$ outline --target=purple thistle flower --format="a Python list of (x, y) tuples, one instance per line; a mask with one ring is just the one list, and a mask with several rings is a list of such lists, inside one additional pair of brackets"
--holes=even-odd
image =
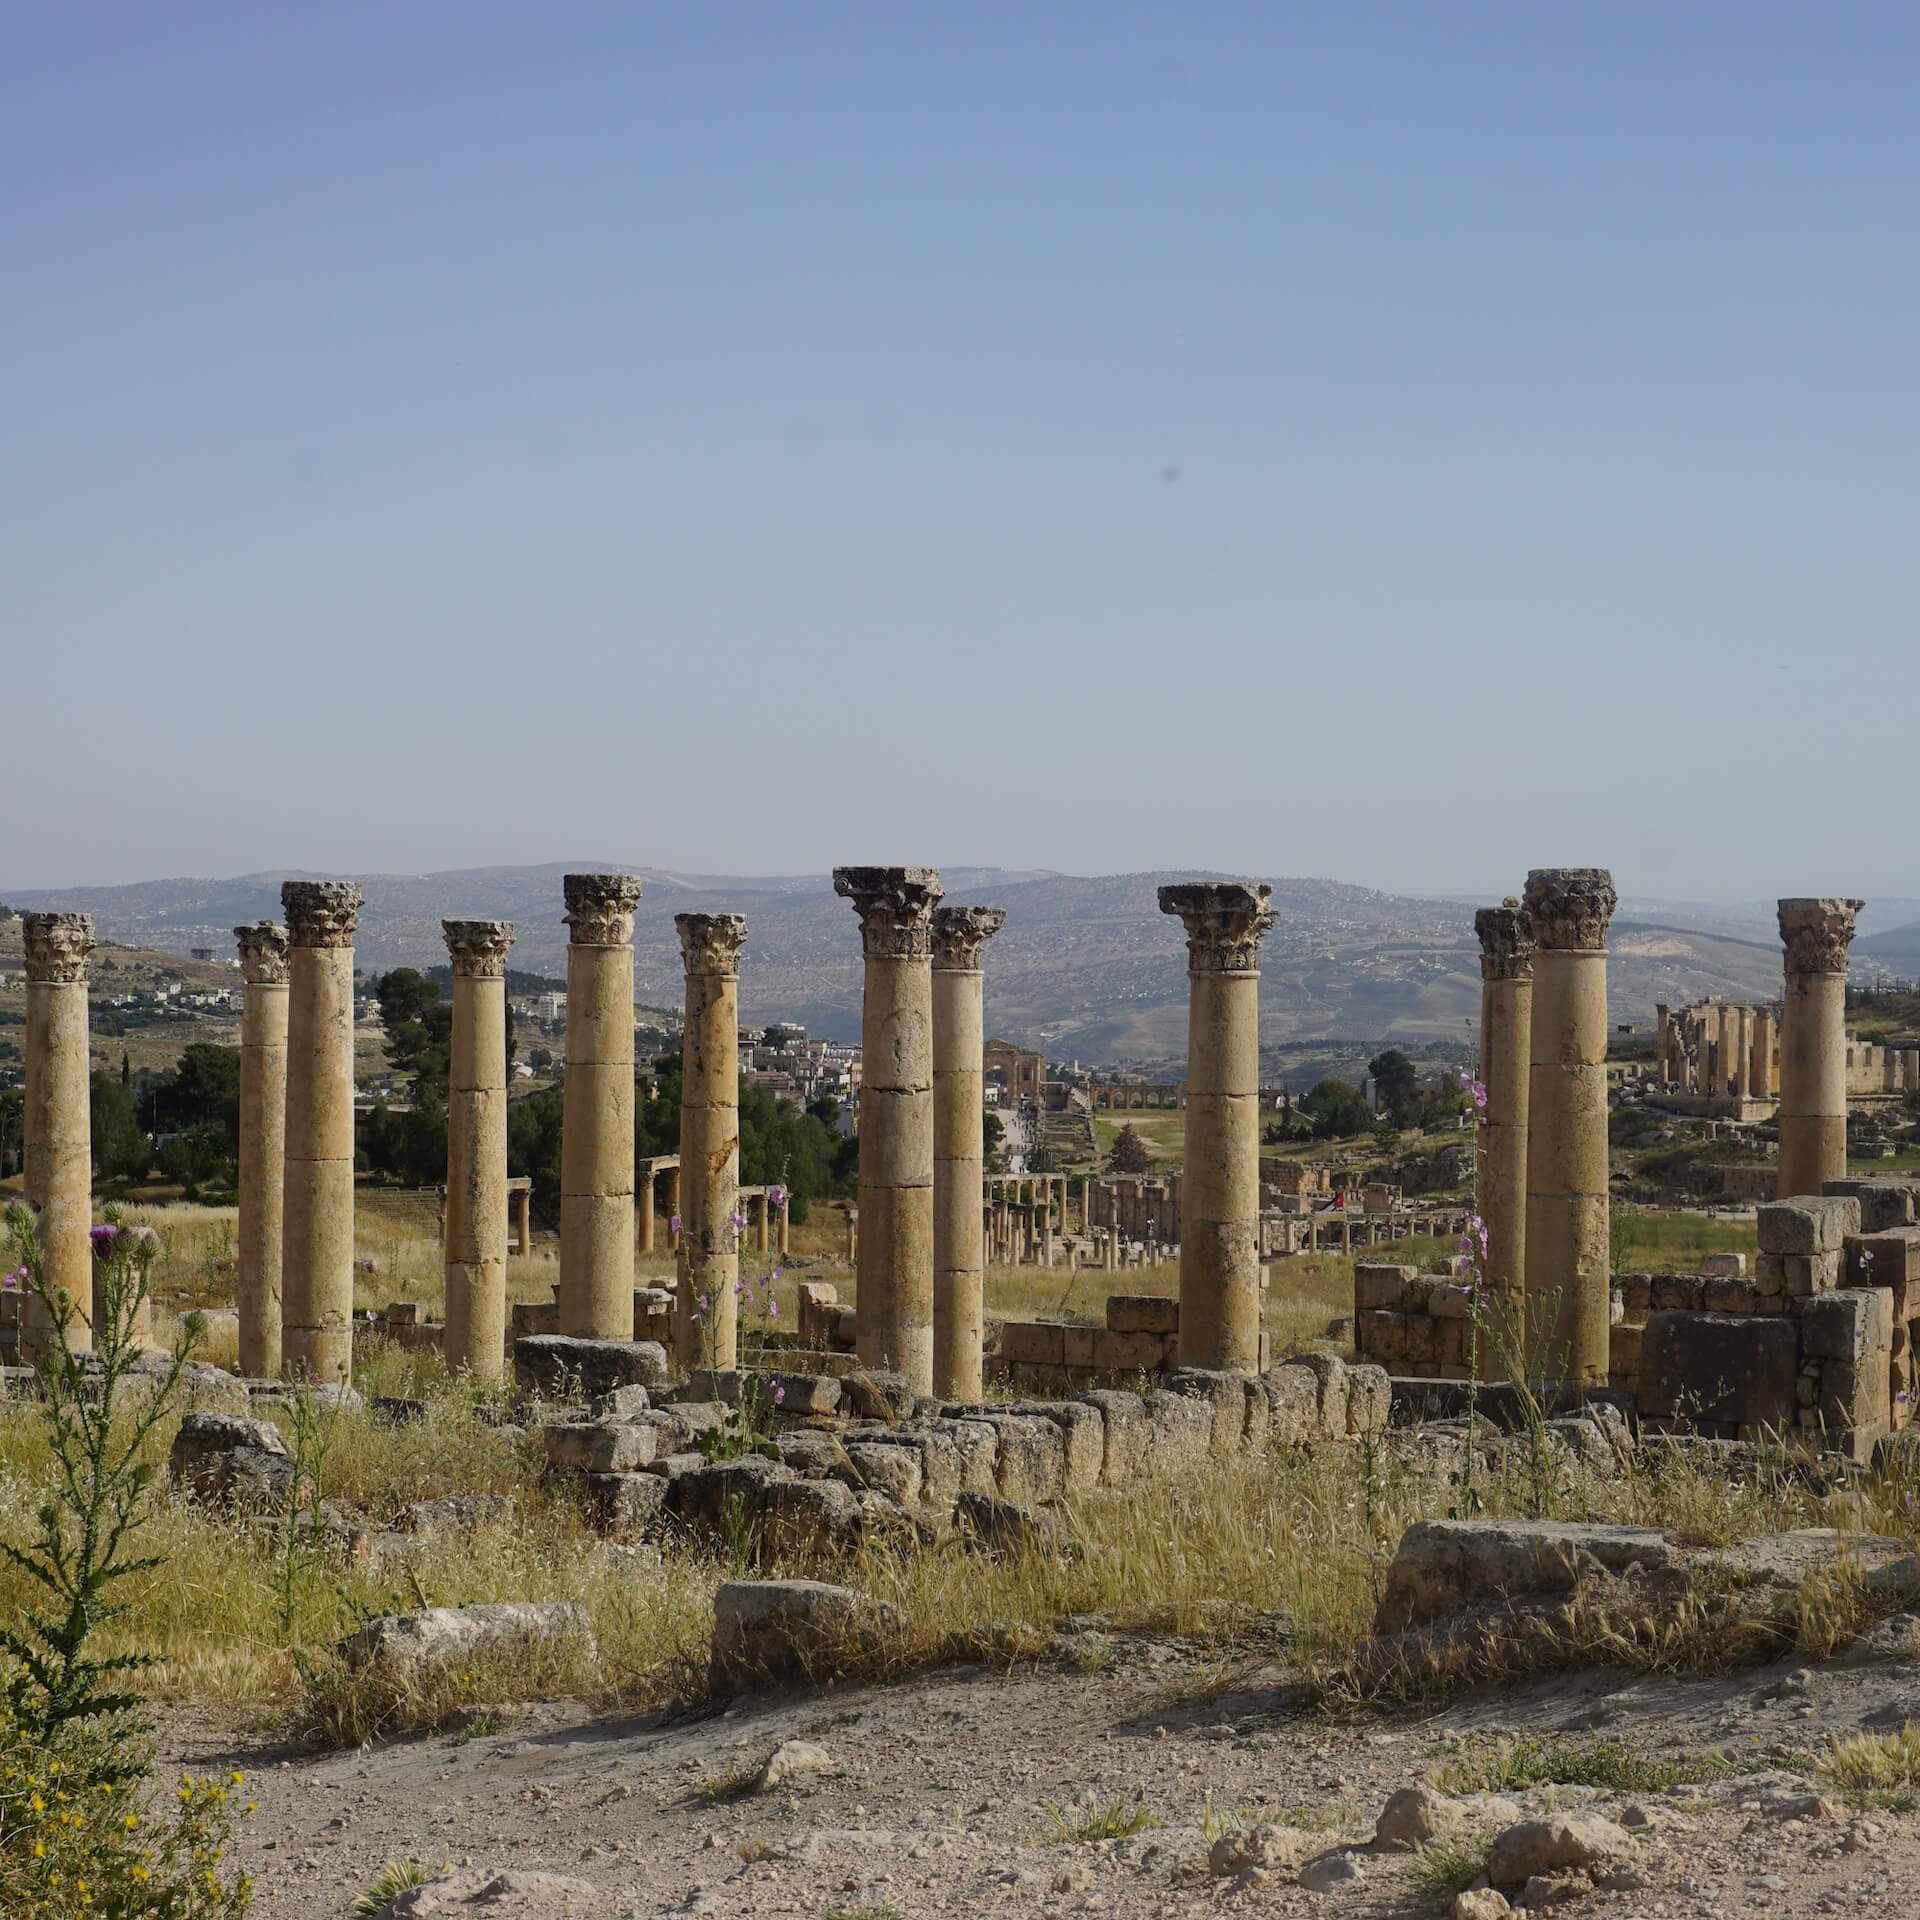
[(681, 1214), (675, 1213), (669, 1217), (669, 1231), (678, 1235), (682, 1228)]
[(706, 1294), (699, 1295), (699, 1307), (703, 1312), (711, 1310), (711, 1301), (710, 1296)]
[(779, 1185), (774, 1185), (768, 1189), (767, 1197), (770, 1204), (777, 1206), (784, 1204), (787, 1198), (786, 1189)]
[(104, 1256), (110, 1252), (118, 1236), (118, 1229), (109, 1223), (92, 1227), (89, 1236), (95, 1256)]
[(783, 1384), (776, 1383), (773, 1393), (773, 1400), (776, 1407), (783, 1405), (785, 1397), (785, 1388)]
[(778, 1317), (779, 1307), (777, 1300), (769, 1297), (766, 1310), (769, 1317)]

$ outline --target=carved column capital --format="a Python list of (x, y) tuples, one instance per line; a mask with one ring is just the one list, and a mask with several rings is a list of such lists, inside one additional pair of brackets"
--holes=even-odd
[(933, 913), (931, 934), (932, 958), (935, 968), (947, 971), (975, 971), (979, 969), (981, 953), (987, 941), (1005, 925), (1005, 910), (986, 907), (939, 907)]
[(1189, 972), (1197, 974), (1257, 973), (1260, 946), (1275, 917), (1269, 885), (1233, 882), (1167, 884), (1157, 890), (1160, 911), (1180, 917), (1188, 935)]
[(1484, 981), (1524, 981), (1533, 978), (1536, 945), (1531, 917), (1516, 899), (1509, 897), (1500, 906), (1479, 909), (1475, 916), (1475, 930), (1481, 946), (1481, 970)]
[(1849, 898), (1785, 898), (1777, 902), (1778, 923), (1785, 950), (1784, 969), (1788, 975), (1823, 974), (1845, 975), (1858, 912), (1865, 902)]
[(282, 901), (291, 947), (340, 949), (351, 946), (364, 891), (357, 883), (342, 881), (287, 881), (282, 885)]
[(233, 931), (239, 950), (244, 978), (248, 984), (274, 985), (287, 983), (289, 935), (285, 927), (270, 920), (263, 919), (255, 923), (235, 927)]
[(22, 915), (26, 974), (28, 981), (49, 984), (74, 984), (86, 981), (88, 957), (96, 946), (92, 915), (79, 912), (27, 912)]
[(743, 915), (728, 913), (678, 913), (674, 918), (681, 943), (685, 973), (690, 977), (700, 975), (738, 977), (741, 953), (749, 925)]
[(1523, 903), (1531, 919), (1538, 948), (1545, 950), (1605, 953), (1608, 927), (1618, 900), (1609, 870), (1595, 868), (1535, 869), (1528, 874)]
[(851, 900), (860, 919), (865, 957), (869, 959), (929, 960), (931, 956), (931, 923), (933, 909), (944, 893), (937, 870), (929, 867), (847, 866), (833, 869), (835, 892)]
[(607, 874), (566, 874), (562, 879), (570, 941), (573, 945), (614, 947), (626, 945), (631, 940), (633, 919), (643, 886), (637, 876), (611, 873)]
[(501, 920), (447, 920), (441, 922), (454, 976), (478, 979), (504, 979), (515, 930), (513, 922)]

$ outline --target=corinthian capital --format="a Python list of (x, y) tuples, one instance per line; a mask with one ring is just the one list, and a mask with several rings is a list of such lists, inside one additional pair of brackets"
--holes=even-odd
[(631, 940), (633, 919), (643, 885), (635, 875), (615, 874), (569, 874), (562, 877), (570, 942), (575, 945), (612, 947), (626, 945)]
[(357, 883), (342, 881), (287, 881), (282, 885), (282, 900), (291, 946), (298, 948), (346, 948), (351, 946), (364, 893)]
[(1511, 896), (1499, 906), (1479, 909), (1475, 916), (1475, 930), (1481, 946), (1481, 970), (1485, 981), (1531, 980), (1536, 946), (1530, 914)]
[(86, 980), (88, 958), (95, 946), (92, 915), (78, 912), (29, 912), (22, 915), (27, 980), (46, 984), (75, 984)]
[(1005, 910), (983, 907), (940, 907), (933, 912), (931, 936), (933, 966), (948, 971), (978, 971), (982, 951), (987, 941), (1005, 925)]
[(688, 976), (703, 975), (737, 976), (748, 923), (743, 915), (729, 913), (680, 913), (675, 915), (675, 925), (681, 941), (685, 971)]
[(1525, 886), (1524, 902), (1540, 949), (1605, 953), (1609, 923), (1618, 899), (1609, 870), (1593, 868), (1531, 870)]
[(244, 978), (248, 984), (284, 984), (288, 978), (288, 955), (289, 937), (286, 927), (264, 918), (256, 923), (234, 927), (233, 931), (239, 950)]
[(1785, 949), (1784, 969), (1787, 974), (1845, 974), (1858, 912), (1865, 902), (1849, 898), (1785, 898), (1777, 902), (1779, 928)]
[(501, 920), (448, 920), (441, 922), (454, 976), (481, 979), (504, 978), (515, 931), (513, 922)]
[(1275, 919), (1270, 886), (1236, 882), (1167, 884), (1158, 889), (1158, 906), (1163, 913), (1179, 916), (1187, 931), (1190, 974), (1257, 973), (1260, 945)]
[(931, 956), (931, 922), (933, 909), (944, 893), (937, 870), (929, 867), (847, 866), (833, 869), (835, 892), (851, 900), (860, 919), (865, 958), (928, 960)]

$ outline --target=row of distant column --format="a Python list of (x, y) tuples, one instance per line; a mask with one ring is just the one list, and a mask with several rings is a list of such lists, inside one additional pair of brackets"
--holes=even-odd
[[(1488, 1093), (1477, 1202), (1488, 1234), (1482, 1271), (1493, 1299), (1508, 1308), (1531, 1365), (1573, 1382), (1604, 1386), (1609, 1366), (1611, 1292), (1606, 941), (1616, 898), (1611, 876), (1603, 869), (1568, 868), (1530, 872), (1523, 897), (1476, 914), (1482, 961), (1481, 1076)], [(1782, 1197), (1813, 1192), (1846, 1173), (1845, 978), (1859, 900), (1797, 897), (1778, 902), (1785, 977), (1781, 1034), (1778, 1191)]]

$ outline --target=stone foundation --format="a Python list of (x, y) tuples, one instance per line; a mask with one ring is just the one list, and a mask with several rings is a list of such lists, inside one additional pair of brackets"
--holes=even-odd
[[(1180, 1301), (1158, 1295), (1115, 1295), (1108, 1297), (1104, 1328), (1045, 1321), (1002, 1323), (995, 1357), (1001, 1370), (1049, 1384), (1064, 1385), (1129, 1374), (1166, 1372), (1179, 1364)], [(1259, 1367), (1263, 1372), (1269, 1363), (1269, 1336), (1263, 1331), (1258, 1334)]]

